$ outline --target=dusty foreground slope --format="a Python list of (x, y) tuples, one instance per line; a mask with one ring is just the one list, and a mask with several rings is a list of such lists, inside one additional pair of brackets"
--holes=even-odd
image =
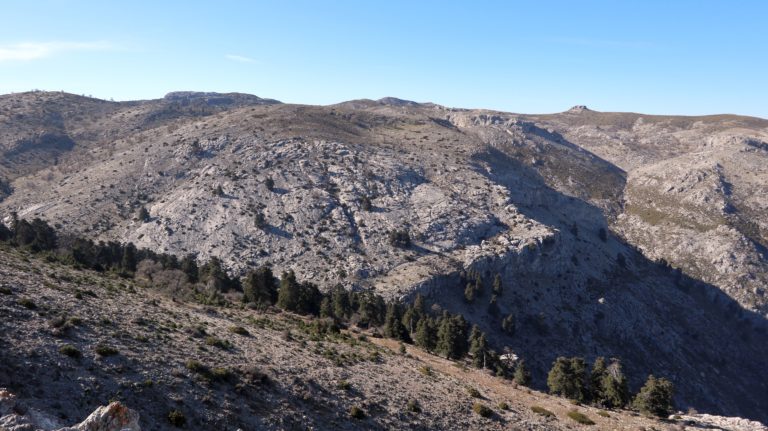
[[(117, 103), (58, 93), (26, 93), (0, 96), (0, 217), (44, 218), (61, 229), (97, 240), (115, 240), (178, 255), (193, 254), (201, 261), (218, 256), (235, 275), (262, 264), (272, 264), (277, 273), (289, 269), (325, 288), (373, 289), (388, 297), (410, 298), (417, 292), (479, 325), (498, 350), (508, 346), (531, 364), (536, 388), (543, 389), (547, 370), (557, 356), (621, 357), (635, 391), (649, 373), (670, 377), (677, 387), (677, 404), (685, 408), (768, 421), (768, 333), (767, 329), (768, 242), (768, 120), (734, 116), (684, 117), (594, 112), (583, 107), (554, 115), (529, 115), (449, 108), (394, 99), (353, 101), (331, 106), (290, 105), (246, 95), (175, 93), (158, 100)], [(478, 272), (487, 288), (498, 273), (505, 291), (497, 300), (499, 314), (488, 313), (489, 292), (469, 304), (464, 302), (462, 272)], [(411, 244), (403, 248), (389, 240), (392, 231), (408, 231)], [(503, 317), (515, 321), (514, 335), (500, 330)]]
[[(395, 341), (362, 337), (358, 329), (332, 336), (315, 334), (301, 317), (235, 308), (214, 308), (180, 303), (123, 279), (52, 264), (14, 250), (0, 249), (0, 317), (0, 381), (17, 396), (17, 405), (45, 412), (63, 424), (79, 422), (98, 406), (116, 400), (139, 413), (142, 430), (174, 429), (167, 420), (170, 411), (182, 412), (188, 429), (245, 430), (270, 429), (572, 429), (580, 426), (565, 415), (575, 408), (597, 423), (589, 429), (679, 429), (699, 423), (703, 418), (661, 422), (624, 411), (601, 416), (595, 408), (573, 405), (566, 400), (522, 388), (484, 372), (472, 370), (409, 346), (403, 355)], [(736, 429), (762, 429), (755, 423), (711, 417)], [(471, 410), (476, 401), (494, 409), (491, 418), (482, 418)], [(547, 418), (531, 411), (533, 405), (552, 411), (556, 416)], [(351, 418), (349, 412), (354, 406), (363, 410), (365, 418)], [(409, 412), (409, 402), (417, 404), (421, 412)], [(482, 396), (474, 399), (468, 391), (475, 388)], [(509, 411), (496, 407), (503, 402), (509, 404)], [(246, 328), (235, 333), (232, 328)]]

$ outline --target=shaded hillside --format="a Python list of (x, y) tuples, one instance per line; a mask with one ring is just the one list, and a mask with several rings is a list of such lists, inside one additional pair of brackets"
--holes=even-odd
[[(635, 387), (648, 372), (666, 375), (677, 385), (680, 406), (766, 420), (768, 375), (760, 363), (767, 353), (766, 310), (765, 201), (765, 120), (728, 116), (689, 118), (603, 113), (580, 109), (550, 116), (530, 116), (479, 110), (456, 109), (392, 99), (353, 101), (327, 107), (281, 104), (254, 96), (175, 92), (162, 100), (114, 103), (50, 93), (1, 96), (6, 121), (0, 128), (5, 144), (5, 198), (0, 204), (2, 216), (41, 217), (64, 230), (97, 240), (127, 242), (159, 252), (194, 256), (202, 263), (216, 256), (238, 277), (249, 269), (270, 263), (277, 273), (290, 269), (324, 288), (373, 289), (388, 298), (411, 298), (419, 291), (481, 325), (498, 348), (507, 346), (530, 361), (539, 389), (552, 360), (559, 355), (621, 356), (633, 372)], [(496, 299), (497, 315), (489, 311), (490, 293), (478, 297), (471, 306), (464, 301), (465, 273), (478, 272), (485, 287), (499, 274), (506, 291)], [(72, 140), (68, 145), (28, 144), (29, 159), (12, 155), (43, 126)], [(43, 106), (54, 105), (64, 121), (48, 121)], [(502, 331), (500, 320), (511, 315), (515, 323), (514, 335)], [(10, 121), (21, 108), (24, 121)], [(79, 111), (93, 119), (79, 120)]]

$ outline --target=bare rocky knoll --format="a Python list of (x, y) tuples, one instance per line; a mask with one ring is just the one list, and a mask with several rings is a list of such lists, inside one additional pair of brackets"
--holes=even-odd
[[(273, 310), (257, 311), (242, 307), (213, 307), (183, 302), (156, 291), (152, 286), (112, 274), (78, 270), (0, 244), (0, 365), (0, 405), (0, 430), (125, 431), (180, 429), (253, 430), (303, 429), (334, 430), (383, 429), (499, 429), (554, 430), (579, 428), (567, 414), (575, 409), (596, 423), (587, 429), (618, 429), (695, 430), (704, 428), (740, 431), (765, 431), (761, 424), (743, 419), (690, 414), (663, 422), (627, 411), (605, 411), (516, 386), (485, 371), (479, 371), (408, 346), (404, 355), (395, 340), (373, 338), (370, 332), (354, 328), (339, 334), (321, 332), (306, 318)], [(490, 408), (493, 414), (484, 418), (472, 411), (476, 402)], [(363, 414), (349, 415), (355, 407)]]
[[(508, 346), (528, 360), (540, 387), (551, 362), (560, 355), (623, 357), (634, 390), (650, 372), (672, 378), (678, 389), (678, 405), (710, 412), (768, 420), (768, 371), (761, 365), (768, 352), (765, 315), (765, 181), (767, 120), (728, 116), (692, 118), (599, 113), (582, 108), (556, 115), (536, 116), (449, 108), (394, 99), (352, 101), (325, 107), (281, 104), (265, 99), (208, 94), (179, 92), (157, 101), (113, 103), (53, 92), (0, 96), (0, 137), (4, 151), (0, 175), (7, 186), (0, 213), (43, 218), (64, 229), (97, 239), (127, 241), (159, 251), (221, 258), (235, 273), (266, 263), (327, 287), (372, 288), (391, 297), (408, 297), (418, 291), (479, 324), (497, 347)], [(487, 287), (498, 273), (505, 284), (498, 316), (488, 313), (489, 290), (472, 304), (463, 302), (462, 270), (480, 271)], [(412, 243), (406, 248), (390, 243), (392, 230), (408, 230)], [(501, 317), (514, 315), (515, 334), (501, 332)], [(57, 135), (57, 145), (39, 137)], [(139, 219), (140, 208), (148, 209), (149, 218)]]

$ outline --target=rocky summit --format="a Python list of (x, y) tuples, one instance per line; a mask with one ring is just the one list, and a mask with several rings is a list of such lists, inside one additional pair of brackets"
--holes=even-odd
[[(240, 279), (253, 269), (268, 266), (277, 275), (287, 271), (327, 292), (340, 288), (407, 303), (423, 297), (434, 310), (460, 314), (484, 333), (489, 344), (524, 357), (532, 375), (532, 390), (498, 388), (493, 377), (460, 371), (410, 346), (405, 356), (385, 340), (344, 342), (332, 354), (309, 335), (296, 337), (302, 319), (268, 311), (189, 304), (179, 282), (148, 260), (139, 262), (132, 279), (67, 266), (15, 249), (2, 250), (2, 301), (0, 382), (35, 407), (74, 418), (110, 401), (112, 395), (140, 413), (152, 430), (169, 428), (169, 412), (179, 412), (192, 429), (285, 429), (303, 423), (322, 429), (357, 428), (345, 422), (348, 410), (359, 405), (369, 428), (451, 429), (445, 417), (458, 417), (458, 428), (490, 428), (514, 424), (530, 430), (566, 427), (567, 405), (537, 391), (546, 389), (548, 371), (557, 357), (620, 358), (634, 393), (651, 373), (673, 381), (680, 421), (697, 422), (697, 412), (750, 419), (718, 418), (713, 422), (757, 427), (768, 418), (768, 209), (768, 120), (730, 115), (691, 117), (598, 112), (580, 104), (562, 113), (536, 115), (453, 108), (398, 99), (356, 100), (328, 106), (293, 105), (245, 94), (177, 92), (157, 100), (111, 102), (64, 93), (34, 92), (0, 96), (0, 218), (8, 228), (19, 220), (41, 219), (57, 229), (60, 247), (76, 238), (123, 244), (203, 264), (217, 259), (230, 277)], [(103, 341), (121, 345), (117, 360), (94, 355), (63, 363), (51, 318), (85, 314), (90, 326), (74, 326), (67, 343), (84, 351)], [(194, 385), (195, 367), (184, 367), (185, 353), (217, 369), (230, 367), (261, 386), (263, 374), (273, 383), (259, 395), (248, 384), (223, 390), (225, 376), (208, 388)], [(488, 392), (485, 405), (517, 397), (510, 413), (495, 413), (496, 422), (470, 411), (454, 392), (470, 383)], [(400, 410), (410, 397), (387, 402), (385, 386), (408, 392), (407, 382), (442, 396), (421, 401), (426, 414), (411, 422)], [(200, 326), (217, 335), (234, 326), (246, 328), (250, 336), (227, 335), (235, 340), (224, 354), (203, 342)], [(376, 351), (385, 359), (354, 361), (355, 372), (330, 368), (334, 355), (371, 355)], [(626, 413), (610, 413), (631, 426), (663, 427)], [(76, 388), (89, 394), (81, 403), (53, 401)], [(620, 427), (595, 411), (588, 411), (603, 429)], [(32, 363), (52, 371), (17, 374)], [(535, 404), (559, 419), (530, 412)], [(352, 392), (328, 386), (351, 381)], [(17, 299), (39, 297), (32, 309)], [(309, 399), (331, 410), (325, 417)], [(433, 378), (419, 367), (441, 370)], [(249, 405), (239, 405), (235, 396), (242, 393)], [(90, 291), (80, 303), (71, 297)], [(56, 381), (46, 390), (42, 377)], [(154, 401), (141, 406), (142, 394)], [(387, 376), (370, 371), (383, 366)]]

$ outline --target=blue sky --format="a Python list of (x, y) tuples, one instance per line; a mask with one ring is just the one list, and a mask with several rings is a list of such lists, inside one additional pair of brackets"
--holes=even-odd
[(578, 103), (598, 110), (677, 114), (735, 113), (768, 118), (768, 2), (762, 1), (508, 1), (288, 1), (147, 1), (7, 0), (3, 1), (0, 31), (0, 94), (34, 89), (61, 90), (115, 100), (157, 98), (172, 90), (241, 91), (294, 103), (329, 104), (351, 99), (393, 96), (419, 101), (431, 101), (449, 106), (487, 108), (530, 113), (562, 111)]

